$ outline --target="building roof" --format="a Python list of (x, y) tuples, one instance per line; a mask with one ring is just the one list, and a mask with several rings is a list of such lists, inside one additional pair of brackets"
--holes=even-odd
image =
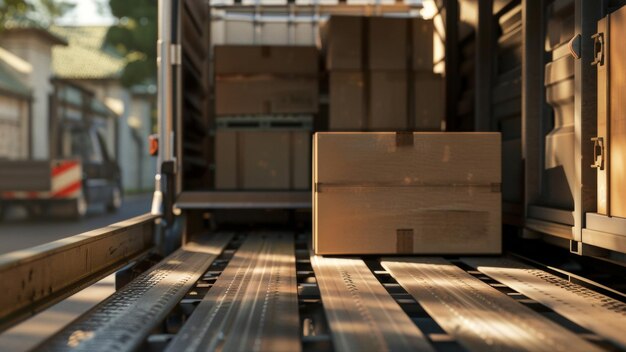
[(68, 42), (68, 46), (63, 47), (59, 46), (53, 48), (53, 71), (56, 77), (67, 79), (119, 79), (126, 64), (126, 60), (122, 57), (104, 49), (104, 40), (108, 30), (107, 26), (84, 26), (78, 27), (74, 26), (70, 27), (55, 26), (50, 29), (56, 35), (66, 38)]
[(19, 73), (9, 65), (0, 57), (0, 94), (7, 93), (18, 96), (22, 97), (27, 98), (31, 97), (31, 89), (26, 85), (19, 79)]
[(20, 16), (13, 16), (7, 19), (3, 24), (4, 29), (6, 32), (2, 35), (6, 35), (12, 33), (32, 33), (38, 36), (42, 39), (46, 41), (51, 45), (66, 45), (67, 43), (63, 38), (51, 32), (48, 28), (37, 21), (32, 19), (25, 15)]

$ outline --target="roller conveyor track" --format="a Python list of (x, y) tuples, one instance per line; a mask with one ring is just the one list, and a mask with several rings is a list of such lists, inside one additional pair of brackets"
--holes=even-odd
[(331, 328), (334, 345), (337, 351), (434, 351), (423, 334), (378, 281), (363, 261), (359, 259), (341, 259), (312, 256), (312, 266), (316, 273), (318, 284), (328, 320)]
[(189, 245), (175, 253), (40, 346), (40, 350), (67, 351), (299, 351), (570, 351), (623, 350), (621, 331), (626, 322), (623, 303), (514, 260), (487, 258), (446, 259), (442, 258), (340, 258), (309, 255), (305, 237), (287, 233), (259, 233), (240, 235), (217, 233), (206, 242)]
[(180, 300), (222, 251), (232, 238), (232, 234), (221, 234), (201, 243), (191, 243), (166, 258), (150, 270), (143, 274), (79, 319), (39, 347), (43, 351), (126, 351), (136, 349), (153, 328), (162, 321), (172, 308), (176, 306)]
[(168, 347), (167, 351), (297, 351), (301, 349), (299, 329), (294, 243), (292, 234), (251, 234), (246, 240), (212, 288), (195, 310), (181, 331)]
[(497, 350), (502, 351), (600, 351), (600, 349), (569, 331), (510, 298), (446, 260), (439, 258), (392, 258), (383, 260), (382, 265), (422, 306), (439, 324), (446, 332), (458, 340), (460, 344), (473, 351)]
[(561, 315), (583, 327), (605, 337), (621, 348), (626, 350), (626, 304), (546, 272), (509, 259), (491, 258), (465, 258), (464, 262), (485, 274), (538, 302), (550, 308)]

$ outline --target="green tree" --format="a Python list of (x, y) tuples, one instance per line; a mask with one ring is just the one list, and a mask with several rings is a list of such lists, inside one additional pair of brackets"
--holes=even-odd
[(127, 64), (121, 78), (123, 86), (131, 86), (156, 80), (156, 60), (157, 22), (158, 9), (156, 0), (109, 0), (111, 12), (118, 20), (116, 24), (109, 29), (104, 44), (113, 48), (119, 54), (126, 58)]
[(0, 32), (4, 29), (8, 20), (22, 18), (26, 17), (38, 22), (42, 26), (46, 27), (52, 24), (56, 18), (60, 17), (75, 7), (73, 2), (62, 0), (0, 0)]
[(31, 4), (25, 0), (0, 0), (0, 31), (5, 28), (5, 24), (8, 19), (18, 16), (21, 16), (32, 10), (33, 8)]
[(47, 18), (48, 22), (51, 24), (57, 18), (61, 17), (65, 14), (71, 10), (75, 8), (76, 4), (72, 2), (68, 1), (56, 0), (36, 0), (35, 4), (36, 8), (40, 10)]

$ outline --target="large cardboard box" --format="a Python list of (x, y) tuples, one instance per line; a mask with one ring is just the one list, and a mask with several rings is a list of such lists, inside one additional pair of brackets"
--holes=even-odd
[(216, 172), (215, 187), (219, 190), (306, 190), (310, 188), (310, 159), (311, 151), (310, 147), (311, 133), (307, 131), (234, 130), (224, 129), (218, 129), (216, 135)]
[(216, 75), (280, 74), (287, 75), (302, 75), (317, 76), (319, 69), (319, 53), (316, 47), (312, 46), (273, 46), (243, 45), (217, 45), (215, 48), (215, 71)]
[(317, 255), (445, 254), (498, 254), (501, 250), (501, 178), (500, 135), (496, 133), (318, 133), (314, 136), (313, 187), (313, 218), (314, 248)]
[(355, 16), (331, 16), (328, 21), (325, 27), (325, 37), (327, 38), (326, 47), (326, 61), (327, 69), (332, 70), (358, 70), (363, 68), (364, 34), (363, 28), (366, 18)]
[(441, 131), (445, 113), (445, 91), (444, 80), (441, 75), (430, 72), (417, 72), (413, 74), (413, 99), (414, 129), (420, 131)]
[(402, 131), (410, 128), (408, 119), (407, 106), (408, 108), (407, 96), (408, 92), (407, 87), (407, 72), (399, 71), (373, 71), (369, 73), (369, 108), (367, 120), (367, 129), (374, 131)]
[(216, 100), (215, 107), (217, 115), (260, 114), (318, 113), (319, 105), (318, 99), (319, 91), (317, 78), (296, 77), (290, 78), (284, 78), (268, 76), (251, 76), (253, 77), (220, 78), (216, 79), (215, 94)]
[(419, 18), (411, 19), (412, 62), (412, 69), (418, 71), (426, 71), (433, 72), (434, 50), (434, 28), (433, 21)]
[(329, 97), (330, 101), (329, 110), (329, 126), (332, 131), (360, 131), (366, 128), (364, 118), (366, 110), (365, 91), (365, 75), (360, 71), (331, 71), (329, 79)]
[(402, 18), (378, 17), (370, 17), (368, 20), (368, 60), (369, 69), (374, 70), (406, 70), (408, 61), (408, 49), (410, 45), (407, 39), (409, 20)]

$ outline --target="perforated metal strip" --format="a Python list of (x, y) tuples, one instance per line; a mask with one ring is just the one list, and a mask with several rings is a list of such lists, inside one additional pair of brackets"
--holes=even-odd
[(292, 234), (251, 234), (237, 252), (215, 284), (203, 299), (176, 337), (168, 346), (168, 351), (299, 351), (301, 347), (299, 327), (294, 243)]
[(440, 326), (467, 348), (473, 351), (497, 350), (502, 351), (594, 351), (601, 350), (571, 332), (524, 306), (470, 275), (461, 269), (442, 258), (392, 258), (383, 260), (382, 265), (419, 303)]
[(509, 259), (489, 258), (465, 258), (464, 262), (496, 280), (508, 286), (526, 296), (546, 306), (575, 323), (611, 341), (622, 348), (626, 349), (626, 304), (546, 272)]
[(232, 234), (217, 234), (206, 242), (189, 244), (174, 253), (103, 302), (85, 315), (42, 344), (38, 349), (45, 351), (132, 351), (140, 345), (156, 324), (160, 323), (170, 311), (207, 269), (232, 238)]
[(374, 276), (364, 262), (359, 259), (343, 259), (312, 256), (311, 260), (317, 279), (326, 314), (331, 328), (334, 346), (337, 351), (433, 351), (432, 347), (422, 333)]

